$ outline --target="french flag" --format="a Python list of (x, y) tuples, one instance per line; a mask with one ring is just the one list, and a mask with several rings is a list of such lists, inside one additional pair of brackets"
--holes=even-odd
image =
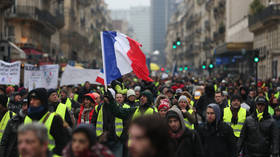
[(97, 82), (101, 84), (104, 85), (104, 74), (103, 69), (101, 69), (96, 79), (96, 83)]
[(139, 47), (143, 46), (136, 41), (125, 35), (118, 32), (109, 31), (101, 32), (101, 38), (103, 61), (104, 73), (105, 75), (104, 80), (105, 84), (110, 84), (114, 80), (118, 79), (124, 75), (133, 71), (136, 75), (139, 78), (146, 81), (153, 81), (149, 76), (149, 72), (148, 68), (146, 64), (146, 58), (144, 54)]

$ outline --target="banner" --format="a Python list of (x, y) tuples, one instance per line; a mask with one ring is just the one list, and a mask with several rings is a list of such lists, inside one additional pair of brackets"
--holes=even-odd
[(96, 82), (96, 79), (100, 71), (100, 69), (81, 69), (73, 67), (69, 65), (68, 64), (65, 68), (64, 72), (63, 72), (60, 85), (62, 86), (65, 85), (76, 85), (86, 83), (84, 82), (88, 81), (92, 84), (100, 84)]
[(20, 74), (21, 62), (19, 61), (11, 63), (8, 63), (0, 60), (0, 84), (5, 85), (19, 85), (20, 81)]
[(37, 88), (47, 88), (45, 89), (57, 88), (58, 82), (59, 65), (44, 65), (39, 67), (33, 66), (35, 65), (26, 64), (24, 70), (24, 87), (29, 89), (30, 90)]

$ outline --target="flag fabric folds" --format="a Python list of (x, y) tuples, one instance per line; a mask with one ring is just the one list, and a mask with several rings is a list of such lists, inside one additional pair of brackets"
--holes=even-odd
[(109, 31), (101, 32), (102, 54), (103, 58), (104, 78), (104, 83), (109, 84), (113, 81), (133, 71), (136, 75), (139, 78), (146, 81), (153, 81), (149, 76), (149, 72), (148, 68), (146, 64), (146, 58), (144, 54), (140, 48), (142, 46), (138, 42), (130, 38), (125, 35), (118, 32)]

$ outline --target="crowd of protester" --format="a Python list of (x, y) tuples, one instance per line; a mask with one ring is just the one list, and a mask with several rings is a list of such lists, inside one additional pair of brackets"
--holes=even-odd
[(56, 157), (60, 156), (69, 157), (182, 157), (214, 157), (218, 156), (229, 157), (243, 156), (248, 157), (275, 157), (279, 155), (280, 103), (280, 79), (260, 80), (256, 81), (249, 77), (245, 80), (220, 76), (201, 78), (190, 75), (184, 77), (178, 76), (161, 78), (153, 77), (154, 82), (141, 81), (132, 75), (127, 75), (112, 82), (107, 89), (101, 85), (95, 85), (88, 82), (78, 85), (64, 86), (53, 89), (38, 88), (31, 90), (16, 86), (0, 85), (0, 157)]

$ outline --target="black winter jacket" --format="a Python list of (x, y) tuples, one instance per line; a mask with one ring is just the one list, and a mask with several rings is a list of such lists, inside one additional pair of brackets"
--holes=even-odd
[(278, 154), (279, 149), (279, 140), (278, 142), (279, 136), (278, 129), (275, 122), (271, 117), (269, 114), (265, 114), (263, 119), (259, 121), (257, 117), (256, 113), (254, 113), (248, 117), (245, 121), (243, 128), (241, 132), (240, 138), (238, 142), (238, 151), (242, 151), (242, 148), (245, 155), (254, 156), (258, 157), (259, 156), (265, 156), (274, 155)]
[(19, 156), (17, 148), (17, 130), (20, 124), (21, 125), (24, 121), (24, 117), (18, 114), (15, 116), (11, 118), (8, 122), (4, 132), (2, 138), (0, 146), (0, 156), (7, 157), (17, 157)]
[(228, 125), (223, 122), (219, 122), (218, 124), (212, 123), (214, 124), (208, 124), (204, 123), (198, 126), (198, 130), (201, 140), (203, 146), (204, 154), (208, 157), (215, 157), (219, 156), (224, 157), (235, 157), (237, 156), (236, 145), (236, 141), (232, 128)]
[(182, 136), (178, 139), (171, 139), (170, 145), (174, 151), (175, 154), (174, 157), (187, 157), (185, 156), (192, 157), (201, 157), (203, 156), (203, 152), (201, 143), (199, 135), (195, 132), (188, 129), (185, 129), (185, 130)]

